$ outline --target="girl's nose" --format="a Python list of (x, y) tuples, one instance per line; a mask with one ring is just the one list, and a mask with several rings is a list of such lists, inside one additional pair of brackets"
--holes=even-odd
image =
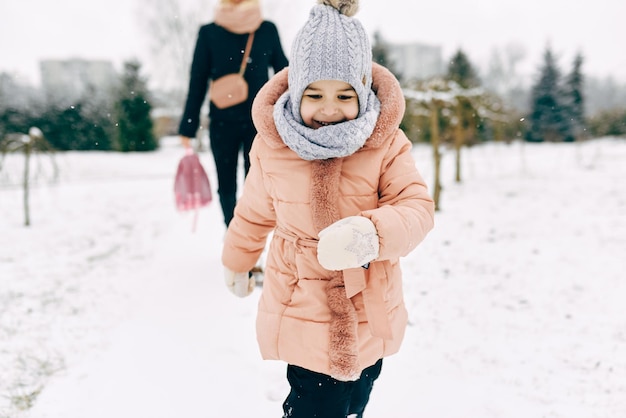
[(321, 111), (324, 115), (332, 115), (336, 113), (337, 111), (337, 107), (333, 102), (327, 101), (323, 103)]

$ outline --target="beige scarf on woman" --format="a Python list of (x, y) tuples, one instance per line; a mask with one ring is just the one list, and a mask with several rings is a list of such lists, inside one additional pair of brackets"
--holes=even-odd
[(223, 27), (230, 32), (238, 34), (250, 33), (256, 31), (263, 20), (258, 0), (245, 0), (238, 4), (234, 4), (228, 1), (221, 1), (216, 8), (214, 20), (216, 24)]

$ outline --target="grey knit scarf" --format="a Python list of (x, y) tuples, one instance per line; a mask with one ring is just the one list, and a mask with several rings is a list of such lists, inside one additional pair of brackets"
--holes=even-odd
[(277, 130), (286, 145), (303, 159), (308, 161), (329, 159), (348, 156), (360, 149), (371, 135), (375, 127), (380, 110), (380, 102), (374, 92), (370, 90), (366, 111), (356, 119), (315, 129), (309, 128), (302, 123), (299, 114), (297, 118), (292, 115), (289, 91), (285, 92), (278, 100), (275, 105), (273, 115)]

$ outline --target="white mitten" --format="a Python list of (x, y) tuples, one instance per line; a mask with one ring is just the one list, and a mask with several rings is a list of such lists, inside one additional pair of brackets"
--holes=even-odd
[(352, 216), (340, 220), (330, 225), (319, 233), (319, 241), (317, 249), (317, 257), (320, 264), (327, 270), (341, 270), (363, 266), (378, 257), (379, 253), (379, 241), (376, 229), (372, 221), (367, 218), (360, 216)]
[(255, 282), (254, 278), (249, 276), (251, 275), (247, 272), (243, 273), (236, 273), (225, 267), (224, 268), (224, 276), (226, 285), (231, 292), (237, 296), (242, 298), (250, 295), (253, 291), (255, 286)]

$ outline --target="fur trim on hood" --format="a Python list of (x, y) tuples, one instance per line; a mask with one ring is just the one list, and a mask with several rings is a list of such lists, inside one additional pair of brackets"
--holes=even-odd
[[(372, 69), (372, 89), (376, 94), (381, 103), (380, 113), (373, 133), (363, 146), (375, 148), (379, 147), (395, 133), (399, 126), (405, 111), (405, 99), (398, 81), (389, 70), (382, 66), (374, 63)], [(267, 143), (270, 148), (277, 149), (286, 146), (279, 135), (274, 123), (273, 114), (274, 106), (280, 97), (288, 88), (288, 68), (285, 68), (268, 81), (258, 93), (253, 103), (252, 112), (253, 120), (260, 137)]]

